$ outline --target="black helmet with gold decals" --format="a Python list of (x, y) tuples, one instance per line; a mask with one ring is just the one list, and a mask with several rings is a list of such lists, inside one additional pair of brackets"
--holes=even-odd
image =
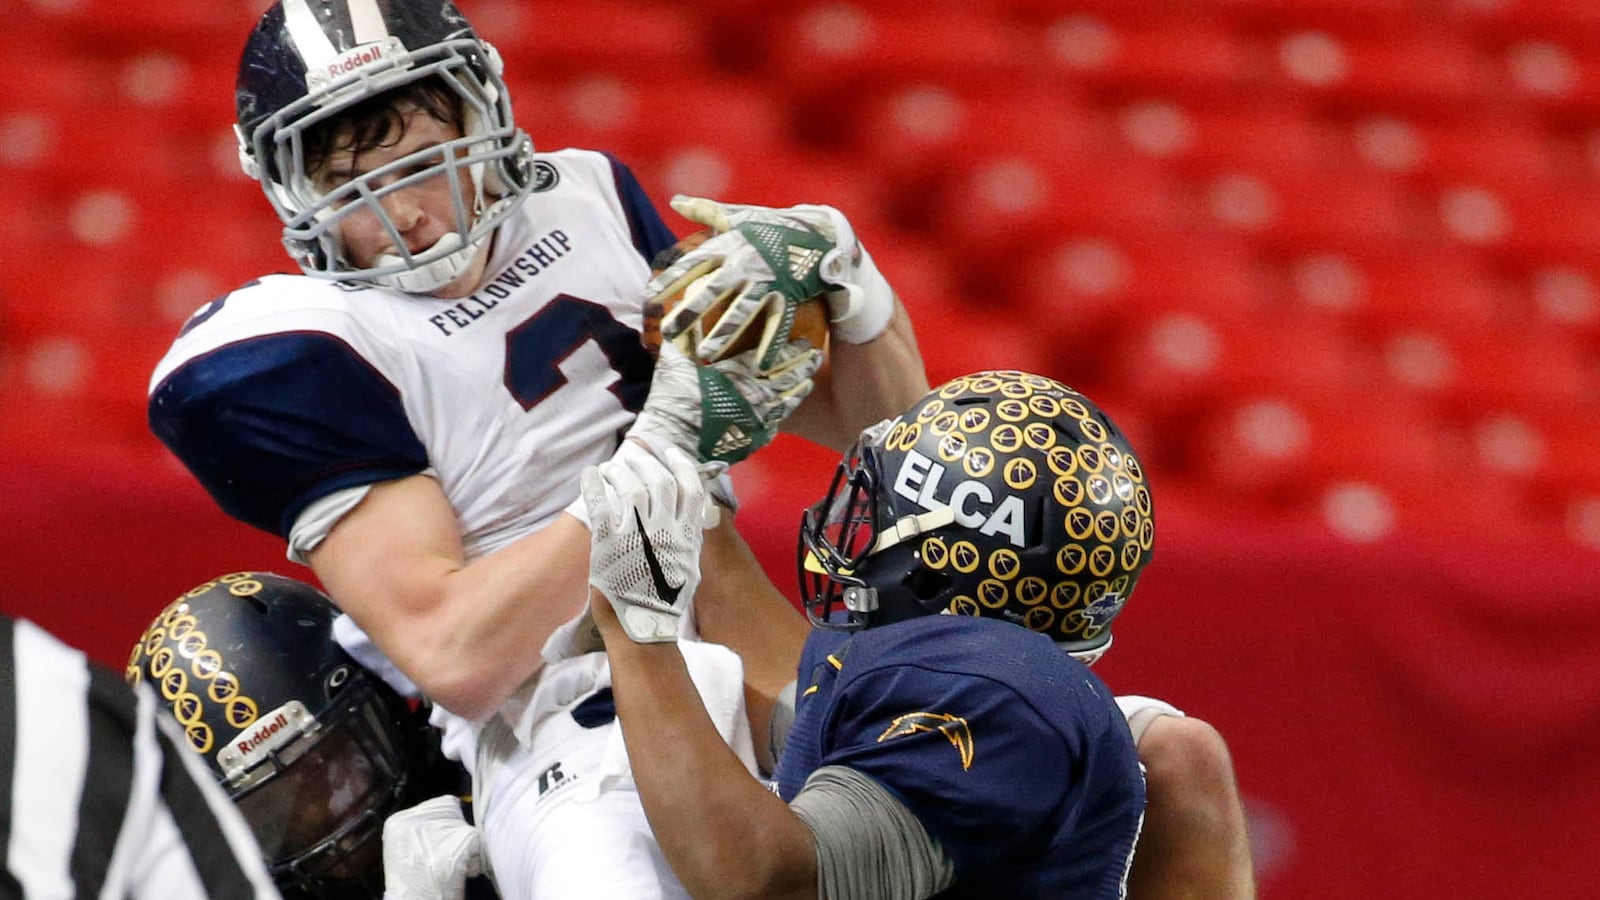
[(987, 371), (957, 378), (931, 391), (903, 414), (867, 430), (841, 461), (827, 496), (803, 514), (799, 552), (802, 597), (808, 615), (819, 627), (857, 629), (938, 613), (1000, 618), (1050, 636), (1072, 655), (1091, 663), (1111, 644), (1111, 621), (1121, 612), (1154, 548), (1153, 504), (1146, 475), (1125, 435), (1091, 400), (1051, 378), (1017, 371)]
[(173, 600), (150, 624), (133, 650), (124, 674), (130, 682), (149, 681), (183, 727), (191, 749), (200, 754), (252, 826), (276, 881), (286, 897), (382, 897), (381, 832), (386, 816), (423, 798), (440, 760), (437, 738), (426, 723), (424, 714), (351, 658), (334, 640), (332, 629), (338, 610), (314, 587), (290, 578), (263, 572), (238, 572), (207, 581)]

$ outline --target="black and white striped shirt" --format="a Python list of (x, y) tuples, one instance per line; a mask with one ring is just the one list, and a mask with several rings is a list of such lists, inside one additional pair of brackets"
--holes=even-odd
[(94, 898), (105, 900), (245, 900), (278, 897), (249, 828), (199, 758), (185, 744), (176, 722), (163, 710), (147, 684), (136, 689), (29, 622), (0, 616), (0, 873), (0, 900)]

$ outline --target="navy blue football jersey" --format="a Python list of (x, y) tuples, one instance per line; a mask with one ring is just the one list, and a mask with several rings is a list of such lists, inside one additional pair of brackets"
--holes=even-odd
[(811, 773), (821, 766), (846, 766), (878, 781), (912, 811), (955, 863), (955, 884), (940, 897), (1119, 898), (1144, 811), (1144, 781), (1132, 738), (1110, 691), (1096, 676), (1041, 635), (999, 620), (932, 615), (847, 635), (817, 630), (808, 641), (800, 664), (796, 717), (775, 777), (781, 797), (792, 801)]

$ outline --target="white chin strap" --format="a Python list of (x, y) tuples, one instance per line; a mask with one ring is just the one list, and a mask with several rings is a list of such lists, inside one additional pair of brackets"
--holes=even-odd
[(1096, 648), (1084, 651), (1067, 651), (1069, 656), (1086, 666), (1091, 666), (1101, 658), (1109, 649), (1112, 643), (1112, 636), (1108, 635), (1105, 643)]
[[(458, 232), (447, 232), (431, 247), (424, 251), (425, 255), (441, 254), (438, 258), (425, 264), (413, 263), (414, 268), (389, 274), (372, 276), (370, 280), (380, 285), (409, 293), (428, 293), (444, 287), (467, 271), (484, 242), (480, 240), (466, 245)], [(374, 267), (384, 268), (405, 265), (405, 258), (394, 254), (381, 254), (374, 261)]]

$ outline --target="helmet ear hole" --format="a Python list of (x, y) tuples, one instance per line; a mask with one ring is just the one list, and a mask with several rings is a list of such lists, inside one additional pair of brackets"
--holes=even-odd
[(905, 577), (902, 583), (918, 600), (925, 601), (938, 596), (950, 587), (951, 580), (947, 574), (920, 565)]
[(324, 684), (325, 693), (330, 700), (340, 692), (351, 678), (351, 670), (345, 666), (339, 666), (326, 677)]

